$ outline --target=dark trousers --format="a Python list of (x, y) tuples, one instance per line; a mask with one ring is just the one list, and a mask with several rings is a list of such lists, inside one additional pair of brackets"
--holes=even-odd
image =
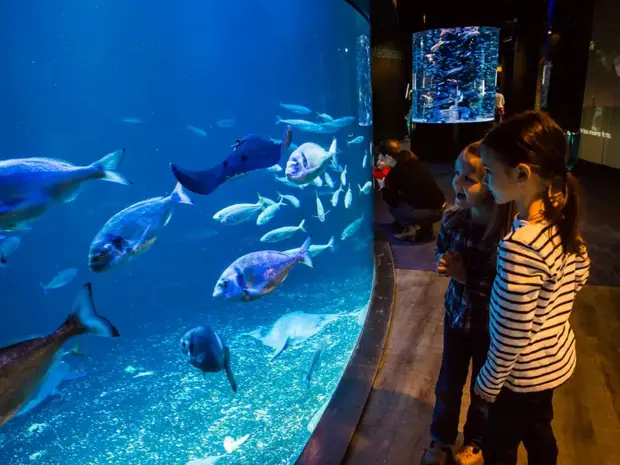
[(436, 398), (431, 427), (431, 439), (446, 445), (453, 445), (457, 437), (462, 395), (467, 378), (470, 361), (472, 361), (471, 396), (471, 404), (468, 410), (464, 433), (465, 444), (472, 444), (482, 448), (487, 426), (488, 404), (473, 392), (477, 376), (480, 370), (485, 363), (490, 342), (490, 335), (485, 331), (474, 331), (468, 332), (461, 329), (450, 328), (448, 324), (444, 323), (444, 338), (442, 363), (435, 391)]
[(552, 430), (553, 408), (552, 402), (553, 390), (529, 393), (519, 393), (503, 388), (494, 404), (490, 408), (485, 453), (485, 465), (517, 465), (518, 446), (522, 441), (527, 451), (529, 465), (556, 465), (558, 452), (556, 441)]
[(397, 207), (390, 207), (389, 211), (395, 219), (397, 223), (404, 227), (408, 227), (416, 225), (423, 229), (432, 229), (433, 224), (441, 220), (443, 214), (444, 208), (436, 209), (417, 209), (405, 202), (401, 202)]

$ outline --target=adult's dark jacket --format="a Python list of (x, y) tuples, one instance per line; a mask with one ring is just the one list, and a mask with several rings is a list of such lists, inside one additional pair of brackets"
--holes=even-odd
[(424, 163), (418, 160), (400, 161), (391, 169), (386, 178), (383, 193), (383, 197), (387, 204), (392, 207), (397, 207), (401, 202), (405, 202), (417, 209), (440, 209), (445, 201), (444, 194), (438, 186), (428, 166)]

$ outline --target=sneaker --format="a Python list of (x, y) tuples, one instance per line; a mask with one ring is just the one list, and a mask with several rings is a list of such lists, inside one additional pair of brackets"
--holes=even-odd
[(454, 456), (454, 461), (455, 465), (480, 465), (484, 464), (482, 452), (480, 448), (474, 445), (463, 445), (456, 453)]
[(421, 460), (421, 465), (447, 465), (451, 457), (451, 448), (448, 446), (444, 446), (438, 443), (433, 441), (425, 452)]
[(415, 241), (416, 235), (418, 230), (415, 226), (411, 226), (407, 228), (405, 228), (402, 232), (398, 233), (395, 233), (394, 236), (397, 240), (406, 240)]

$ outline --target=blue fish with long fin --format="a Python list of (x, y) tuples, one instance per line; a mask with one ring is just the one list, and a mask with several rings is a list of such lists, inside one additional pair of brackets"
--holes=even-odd
[(282, 142), (278, 144), (261, 138), (256, 135), (250, 135), (238, 140), (233, 145), (233, 150), (223, 162), (209, 169), (200, 171), (193, 171), (182, 168), (171, 162), (172, 172), (180, 184), (191, 192), (202, 195), (208, 195), (229, 179), (254, 171), (266, 169), (279, 163), (282, 155), (286, 153), (292, 141), (292, 126), (287, 126), (284, 133)]

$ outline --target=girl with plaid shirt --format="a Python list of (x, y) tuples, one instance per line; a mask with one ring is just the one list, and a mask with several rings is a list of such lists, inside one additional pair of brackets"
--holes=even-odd
[(498, 206), (483, 183), (484, 170), (480, 156), (480, 142), (465, 147), (455, 163), (455, 172), (452, 184), (456, 195), (456, 207), (445, 212), (437, 242), (436, 252), (437, 272), (451, 278), (445, 297), (444, 343), (441, 369), (435, 390), (436, 399), (431, 427), (431, 444), (422, 458), (422, 465), (444, 464), (450, 459), (460, 465), (482, 463), (482, 441), (486, 430), (487, 404), (477, 396), (472, 395), (472, 403), (469, 407), (464, 432), (464, 444), (452, 458), (452, 452), (457, 436), (462, 394), (467, 378), (470, 360), (473, 364), (473, 381), (485, 362), (490, 340), (488, 325), (490, 296), (495, 276), (496, 254), (499, 241), (507, 232), (512, 218), (510, 205)]

